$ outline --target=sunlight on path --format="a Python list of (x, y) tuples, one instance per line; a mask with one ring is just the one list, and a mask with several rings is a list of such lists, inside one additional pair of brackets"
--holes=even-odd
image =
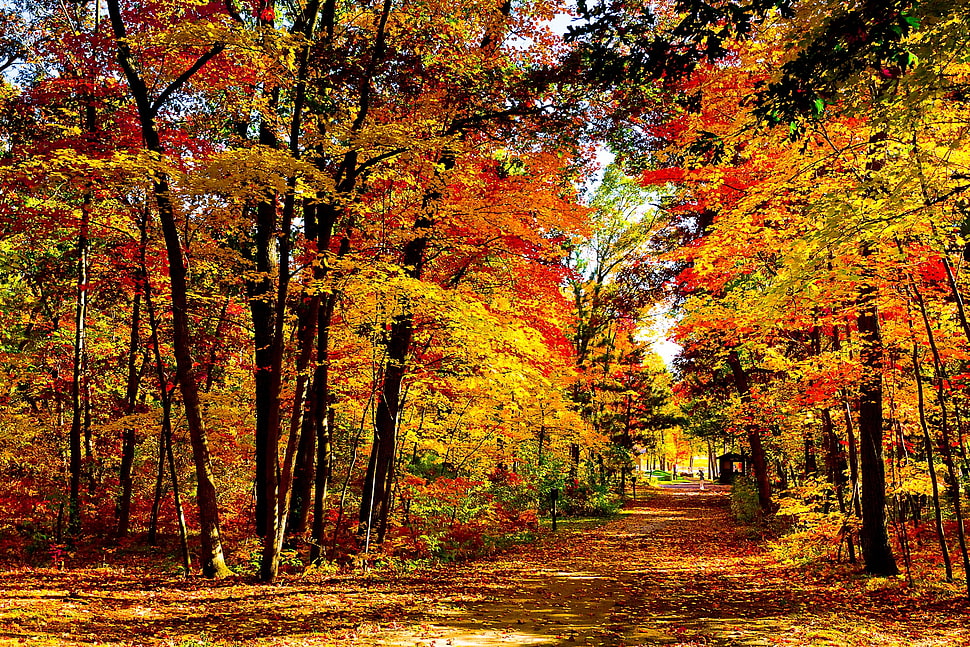
[(0, 574), (0, 647), (384, 647), (592, 646), (623, 647), (970, 647), (970, 602), (926, 584), (909, 590), (901, 579), (863, 578), (855, 567), (832, 563), (805, 570), (782, 565), (730, 517), (726, 495), (716, 488), (701, 491), (682, 489), (653, 490), (649, 499), (638, 501), (619, 518), (597, 528), (562, 531), (533, 545), (517, 546), (506, 555), (411, 573), (340, 574), (327, 578), (290, 577), (271, 587), (243, 577), (215, 582), (197, 578), (186, 580), (131, 568), (80, 569), (24, 568)]
[[(843, 626), (837, 592), (792, 579), (798, 573), (777, 563), (755, 543), (738, 535), (723, 492), (671, 488), (638, 502), (619, 519), (602, 527), (554, 540), (550, 543), (460, 569), (454, 578), (459, 581), (473, 571), (480, 584), (474, 601), (443, 603), (419, 627), (378, 632), (368, 644), (417, 647), (480, 647), (496, 645), (600, 645), (613, 647), (647, 645), (750, 647), (775, 645), (804, 646), (956, 646), (970, 644), (970, 635), (961, 627), (914, 636), (905, 626), (893, 628), (876, 621), (856, 618), (851, 626)], [(828, 595), (828, 603), (819, 607), (819, 600)]]
[[(677, 644), (695, 636), (710, 645), (710, 627), (737, 645), (766, 645), (770, 643), (745, 638), (752, 629), (744, 630), (724, 620), (694, 616), (677, 609), (690, 598), (701, 602), (704, 594), (682, 593), (673, 608), (665, 608), (669, 589), (706, 576), (703, 570), (709, 566), (700, 552), (675, 563), (660, 556), (658, 549), (670, 534), (700, 533), (705, 525), (724, 522), (719, 492), (682, 492), (658, 494), (650, 503), (639, 502), (618, 521), (550, 546), (546, 552), (534, 549), (518, 557), (501, 558), (484, 566), (496, 576), (504, 574), (508, 577), (503, 593), (445, 616), (434, 618), (417, 632), (391, 632), (381, 637), (380, 644), (470, 647), (484, 645), (544, 645), (567, 644), (622, 645)], [(659, 601), (664, 608), (661, 614), (651, 611), (648, 604)], [(778, 628), (763, 625), (762, 629), (773, 631)]]

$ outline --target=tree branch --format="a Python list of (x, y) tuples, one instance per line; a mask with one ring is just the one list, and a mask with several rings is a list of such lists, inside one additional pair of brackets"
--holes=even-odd
[(223, 51), (226, 47), (225, 43), (216, 42), (208, 52), (200, 57), (191, 67), (184, 72), (170, 84), (163, 91), (155, 100), (150, 107), (152, 117), (154, 117), (161, 106), (193, 76), (197, 72), (210, 60)]

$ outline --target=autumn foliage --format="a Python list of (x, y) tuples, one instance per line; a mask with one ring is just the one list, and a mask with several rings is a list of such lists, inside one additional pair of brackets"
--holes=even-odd
[[(547, 22), (563, 8), (553, 3), (312, 3), (298, 7), (270, 3), (130, 3), (113, 0), (104, 4), (31, 3), (28, 11), (3, 10), (4, 40), (11, 57), (0, 87), (0, 282), (2, 389), (0, 463), (5, 481), (0, 537), (13, 556), (36, 561), (95, 542), (181, 539), (184, 568), (218, 576), (252, 559), (254, 537), (260, 537), (260, 578), (275, 578), (284, 545), (308, 563), (348, 563), (357, 552), (457, 558), (484, 551), (504, 535), (536, 530), (536, 516), (571, 472), (606, 452), (610, 439), (576, 406), (575, 320), (563, 287), (573, 272), (569, 258), (590, 230), (592, 209), (577, 195), (580, 177), (594, 167), (582, 113), (556, 85), (568, 47)], [(641, 359), (624, 359), (634, 373)]]
[[(967, 446), (970, 329), (964, 303), (970, 229), (966, 15), (947, 3), (844, 4), (788, 1), (726, 2), (391, 1), (62, 2), (13, 2), (0, 8), (0, 430), (0, 542), (9, 560), (49, 564), (106, 544), (164, 543), (184, 570), (218, 578), (244, 568), (268, 583), (285, 571), (466, 559), (535, 537), (544, 515), (610, 515), (638, 485), (703, 465), (712, 477), (718, 452), (743, 451), (750, 480), (737, 483), (735, 508), (779, 540), (790, 558), (861, 560), (869, 575), (921, 577), (927, 557), (912, 547), (934, 537), (945, 581), (970, 571), (964, 516), (970, 491)], [(681, 349), (669, 368), (651, 348), (664, 326)]]

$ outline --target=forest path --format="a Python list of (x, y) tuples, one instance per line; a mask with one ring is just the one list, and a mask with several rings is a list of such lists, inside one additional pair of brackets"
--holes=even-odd
[(515, 546), (503, 555), (411, 573), (345, 573), (335, 576), (287, 576), (276, 586), (260, 585), (245, 575), (215, 582), (198, 578), (182, 579), (153, 568), (117, 564), (93, 568), (19, 568), (0, 573), (0, 647), (368, 647), (376, 645), (406, 647), (569, 646), (575, 645), (709, 647), (776, 645), (807, 647), (970, 647), (970, 606), (957, 585), (942, 585), (937, 568), (914, 590), (901, 578), (871, 579), (860, 576), (857, 567), (829, 563), (802, 570), (777, 563), (758, 537), (751, 538), (731, 518), (727, 496), (717, 489), (651, 489), (648, 498), (633, 502), (619, 518), (593, 528), (563, 529), (531, 545)]
[(376, 636), (375, 644), (426, 647), (482, 647), (491, 645), (726, 646), (785, 645), (900, 645), (915, 646), (970, 645), (965, 604), (951, 619), (938, 614), (942, 609), (910, 604), (899, 597), (898, 581), (882, 581), (886, 589), (854, 590), (821, 573), (809, 574), (778, 563), (758, 542), (744, 536), (731, 515), (727, 495), (720, 489), (673, 488), (653, 491), (648, 499), (632, 503), (620, 518), (598, 528), (566, 534), (500, 557), (464, 566), (448, 578), (457, 594), (442, 597), (419, 625), (384, 631)]

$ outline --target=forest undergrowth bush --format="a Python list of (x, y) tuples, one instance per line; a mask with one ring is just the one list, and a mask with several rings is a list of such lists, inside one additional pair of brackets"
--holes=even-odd
[(822, 477), (809, 477), (799, 484), (788, 488), (779, 498), (774, 523), (779, 532), (769, 543), (770, 549), (778, 560), (784, 563), (799, 566), (839, 562), (846, 533), (851, 533), (855, 528), (855, 523), (840, 512), (832, 484)]
[(752, 524), (758, 521), (760, 515), (758, 493), (755, 484), (749, 479), (739, 475), (732, 484), (730, 496), (732, 514), (737, 521), (746, 524)]
[(503, 551), (515, 545), (535, 541), (539, 535), (539, 516), (551, 514), (551, 490), (559, 489), (557, 513), (566, 517), (608, 517), (617, 513), (623, 503), (607, 484), (589, 483), (552, 478), (546, 473), (521, 474), (505, 469), (496, 469), (485, 480), (462, 477), (406, 475), (402, 480), (400, 491), (402, 514), (390, 524), (387, 538), (381, 549), (381, 563), (404, 569), (431, 563), (460, 561)]
[(738, 523), (738, 532), (751, 538), (766, 541), (775, 541), (792, 531), (792, 522), (790, 518), (784, 515), (772, 514), (765, 514), (760, 507), (757, 485), (748, 477), (740, 476), (735, 479), (730, 492), (730, 504), (732, 515)]
[(622, 499), (605, 483), (584, 483), (574, 480), (567, 483), (563, 491), (558, 507), (560, 515), (576, 517), (609, 517), (614, 515), (622, 508)]
[(382, 550), (385, 555), (414, 560), (456, 561), (494, 552), (504, 546), (532, 535), (538, 530), (537, 506), (539, 495), (536, 487), (514, 472), (498, 469), (485, 480), (457, 477), (425, 478), (410, 474), (401, 481), (400, 495), (403, 509), (401, 517), (392, 521)]

